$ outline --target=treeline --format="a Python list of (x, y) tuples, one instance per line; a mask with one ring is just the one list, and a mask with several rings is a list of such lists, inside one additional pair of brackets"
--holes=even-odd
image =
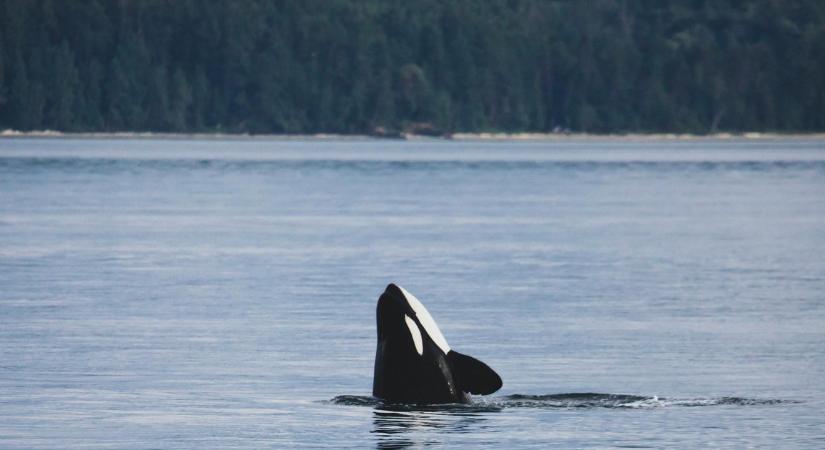
[(691, 0), (664, 2), (657, 0), (600, 0), (578, 1), (526, 0), (296, 0), (292, 1), (124, 0), (0, 0), (0, 127), (23, 130), (296, 133), (368, 133), (377, 130), (472, 131), (697, 132), (758, 130), (787, 132), (825, 130), (825, 3), (821, 0)]

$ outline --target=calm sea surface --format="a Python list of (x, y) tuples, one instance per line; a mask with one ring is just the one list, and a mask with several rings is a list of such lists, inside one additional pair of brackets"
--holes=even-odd
[[(0, 139), (0, 448), (383, 448), (449, 446), (480, 448), (546, 447), (824, 448), (825, 439), (825, 140), (714, 141), (448, 142), (345, 141)], [(502, 375), (504, 389), (469, 405), (420, 408), (381, 404), (370, 398), (375, 347), (375, 302), (388, 282), (398, 282), (425, 303), (454, 349), (481, 358)]]

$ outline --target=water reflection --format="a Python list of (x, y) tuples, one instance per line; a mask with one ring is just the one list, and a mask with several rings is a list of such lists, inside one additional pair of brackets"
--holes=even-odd
[(383, 405), (374, 409), (373, 413), (374, 433), (377, 438), (376, 448), (383, 449), (395, 449), (444, 443), (438, 438), (445, 433), (468, 433), (477, 431), (483, 427), (482, 422), (488, 419), (484, 415), (494, 412), (501, 411), (499, 407), (479, 407), (464, 405), (421, 406), (399, 405)]
[(797, 403), (793, 400), (766, 399), (731, 397), (701, 398), (671, 398), (618, 394), (588, 393), (563, 393), (559, 394), (534, 395), (515, 394), (478, 400), (468, 404), (418, 405), (385, 403), (371, 396), (341, 395), (330, 400), (334, 404), (354, 406), (368, 406), (373, 408), (373, 433), (376, 439), (376, 449), (394, 449), (451, 443), (450, 437), (455, 434), (476, 433), (489, 427), (483, 423), (494, 414), (510, 408), (533, 409), (645, 409), (675, 407), (726, 406), (759, 406)]

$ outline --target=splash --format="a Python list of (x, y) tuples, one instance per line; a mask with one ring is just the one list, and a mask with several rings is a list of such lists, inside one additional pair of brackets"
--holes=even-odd
[(496, 397), (475, 398), (468, 403), (454, 404), (426, 405), (388, 403), (371, 396), (341, 395), (329, 400), (331, 404), (350, 406), (363, 406), (391, 410), (432, 410), (455, 411), (493, 411), (507, 408), (576, 409), (608, 408), (645, 409), (676, 407), (746, 406), (774, 405), (800, 402), (793, 400), (748, 398), (740, 397), (688, 398), (673, 398), (619, 394), (589, 393), (563, 393), (559, 394), (535, 395), (518, 394)]

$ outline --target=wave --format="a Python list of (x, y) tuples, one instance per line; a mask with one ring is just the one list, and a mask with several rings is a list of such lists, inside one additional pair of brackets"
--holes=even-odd
[(643, 409), (673, 407), (741, 406), (775, 405), (800, 402), (795, 400), (734, 397), (694, 398), (674, 398), (620, 394), (590, 393), (562, 393), (558, 394), (535, 395), (517, 394), (497, 397), (472, 398), (469, 403), (460, 403), (433, 405), (425, 405), (389, 403), (371, 396), (345, 395), (337, 396), (327, 402), (338, 405), (370, 407), (391, 410), (432, 410), (455, 411), (493, 411), (508, 408), (541, 408), (545, 409), (560, 408), (564, 409), (585, 408), (608, 408)]

